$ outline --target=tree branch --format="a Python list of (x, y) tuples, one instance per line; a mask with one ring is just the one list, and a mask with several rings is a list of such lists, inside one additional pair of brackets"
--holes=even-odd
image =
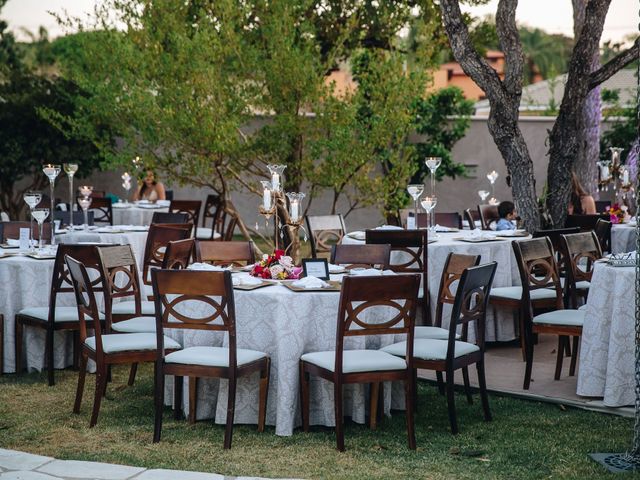
[(496, 16), (496, 28), (502, 50), (505, 55), (505, 77), (503, 84), (510, 95), (520, 97), (522, 93), (522, 81), (524, 61), (522, 46), (516, 22), (516, 14), (517, 0), (500, 0), (498, 6)]
[(630, 48), (622, 52), (613, 58), (608, 62), (590, 75), (588, 88), (590, 90), (596, 87), (611, 77), (620, 70), (633, 61), (638, 59), (640, 56), (640, 36)]

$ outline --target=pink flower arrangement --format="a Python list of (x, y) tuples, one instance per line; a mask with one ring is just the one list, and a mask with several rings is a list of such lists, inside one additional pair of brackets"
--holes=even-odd
[(250, 275), (263, 278), (264, 279), (277, 279), (281, 280), (288, 279), (298, 279), (303, 271), (302, 267), (295, 266), (291, 257), (284, 255), (284, 250), (276, 250), (272, 255), (264, 255), (261, 261), (256, 263), (252, 269)]
[(614, 224), (623, 223), (625, 218), (625, 212), (618, 203), (614, 203), (613, 205), (609, 207), (605, 213), (608, 213), (610, 217), (610, 221)]

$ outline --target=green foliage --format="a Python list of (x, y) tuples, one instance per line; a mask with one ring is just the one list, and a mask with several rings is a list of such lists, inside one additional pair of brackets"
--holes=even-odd
[(611, 125), (609, 129), (603, 132), (600, 138), (600, 158), (603, 160), (610, 160), (611, 156), (610, 147), (620, 147), (625, 149), (621, 153), (621, 162), (625, 163), (631, 147), (633, 143), (639, 137), (638, 128), (637, 113), (635, 109), (630, 107), (622, 107), (619, 103), (619, 91), (603, 89), (601, 95), (603, 102), (612, 103), (614, 108), (607, 109), (604, 120)]
[(531, 83), (535, 74), (537, 69), (544, 79), (552, 78), (567, 71), (569, 61), (573, 47), (573, 40), (561, 34), (550, 34), (538, 28), (520, 27), (519, 32), (525, 57), (526, 66), (525, 71), (525, 83)]

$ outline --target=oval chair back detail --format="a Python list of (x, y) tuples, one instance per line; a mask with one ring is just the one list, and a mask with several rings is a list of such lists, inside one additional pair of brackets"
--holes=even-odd
[(332, 246), (330, 260), (331, 264), (344, 265), (347, 270), (358, 267), (363, 268), (378, 268), (384, 270), (388, 268), (390, 261), (390, 245), (386, 244), (339, 244)]
[(239, 266), (253, 264), (255, 261), (255, 244), (251, 241), (226, 241), (198, 240), (195, 245), (196, 257), (197, 262), (209, 263), (215, 265), (230, 265)]
[(343, 216), (339, 214), (336, 215), (306, 215), (306, 223), (308, 228), (310, 240), (312, 257), (317, 259), (318, 255), (331, 252), (333, 244), (339, 244), (346, 233), (346, 228)]
[(578, 294), (582, 293), (586, 300), (586, 298), (593, 273), (595, 261), (602, 258), (602, 253), (598, 239), (595, 231), (563, 235), (561, 238), (561, 246), (567, 265), (567, 289), (571, 308), (576, 309), (578, 308), (577, 300)]

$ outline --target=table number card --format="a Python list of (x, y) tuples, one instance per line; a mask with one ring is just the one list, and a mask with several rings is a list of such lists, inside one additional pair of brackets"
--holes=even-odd
[(412, 230), (416, 229), (415, 217), (410, 215), (407, 218), (406, 226), (407, 230)]
[(20, 228), (19, 235), (19, 249), (22, 250), (29, 250), (30, 246), (29, 244), (30, 236), (30, 229), (28, 228)]
[(328, 263), (326, 259), (303, 259), (302, 262), (304, 277), (311, 276), (324, 280), (329, 280), (329, 272)]

